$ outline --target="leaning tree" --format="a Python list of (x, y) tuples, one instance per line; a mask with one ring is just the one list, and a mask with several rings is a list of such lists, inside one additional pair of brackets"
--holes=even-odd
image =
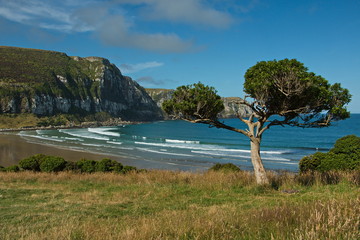
[(332, 122), (348, 118), (350, 114), (344, 106), (350, 102), (351, 96), (348, 90), (343, 88), (337, 83), (332, 85), (324, 78), (310, 71), (300, 62), (295, 59), (283, 59), (285, 60), (262, 61), (247, 70), (245, 76), (244, 91), (247, 95), (244, 99), (236, 102), (240, 105), (245, 105), (251, 109), (251, 114), (245, 117), (239, 115), (238, 118), (247, 125), (247, 129), (239, 129), (228, 125), (218, 120), (217, 116), (224, 108), (222, 100), (213, 87), (206, 86), (201, 83), (178, 87), (171, 98), (163, 103), (163, 108), (165, 112), (174, 118), (186, 120), (195, 123), (207, 124), (213, 127), (225, 129), (243, 134), (250, 139), (251, 151), (251, 161), (254, 168), (255, 177), (258, 184), (268, 184), (268, 179), (260, 155), (260, 145), (263, 133), (272, 126), (293, 126), (305, 128), (318, 128), (330, 126)]

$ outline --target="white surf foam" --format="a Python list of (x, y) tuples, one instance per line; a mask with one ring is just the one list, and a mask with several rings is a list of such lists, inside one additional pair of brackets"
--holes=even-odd
[(121, 142), (111, 141), (107, 141), (107, 143), (119, 145), (124, 144)]
[(120, 133), (113, 132), (109, 131), (113, 129), (111, 128), (88, 128), (88, 131), (96, 134), (108, 136), (120, 137)]
[(54, 138), (35, 135), (21, 134), (19, 135), (21, 136), (34, 138), (50, 141), (63, 142), (66, 140), (62, 140)]
[(165, 142), (170, 143), (178, 143), (193, 144), (198, 144), (201, 142), (197, 141), (183, 140), (166, 139), (165, 139)]
[(84, 134), (71, 132), (68, 130), (60, 129), (62, 130), (58, 130), (61, 132), (69, 135), (72, 136), (80, 138), (94, 139), (97, 140), (107, 140), (105, 141), (111, 140), (107, 137), (102, 137), (93, 135), (95, 134), (87, 135), (86, 133)]

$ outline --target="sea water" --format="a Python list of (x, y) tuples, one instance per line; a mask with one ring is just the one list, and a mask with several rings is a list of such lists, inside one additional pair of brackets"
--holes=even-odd
[[(232, 163), (245, 170), (252, 169), (250, 157), (250, 141), (245, 137), (238, 133), (223, 129), (211, 128), (207, 125), (190, 123), (183, 121), (159, 121), (157, 122), (109, 127), (70, 129), (23, 131), (18, 134), (30, 141), (71, 149), (121, 157), (131, 161), (135, 166), (139, 166), (138, 161), (149, 161), (147, 168), (196, 171), (207, 169), (216, 163)], [(276, 126), (272, 127), (264, 133), (261, 145), (261, 155), (265, 168), (275, 170), (298, 171), (298, 163), (301, 158), (319, 151), (326, 152), (330, 150), (337, 139), (346, 135), (353, 134), (360, 136), (360, 114), (352, 114), (349, 119), (335, 123), (332, 127), (307, 129), (292, 127), (287, 127)], [(247, 127), (238, 119), (223, 119), (226, 124), (244, 129)]]

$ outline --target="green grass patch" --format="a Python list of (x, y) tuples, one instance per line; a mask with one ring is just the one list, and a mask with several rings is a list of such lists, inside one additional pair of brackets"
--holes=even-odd
[[(341, 173), (339, 184), (323, 184), (320, 180), (310, 186), (305, 186), (296, 181), (296, 176), (286, 176), (287, 180), (276, 190), (269, 186), (257, 186), (251, 174), (246, 172), (227, 173), (221, 172), (194, 173), (161, 171), (149, 171), (138, 173), (121, 174), (107, 173), (79, 174), (67, 172), (55, 173), (45, 173), (23, 172), (16, 173), (0, 172), (0, 239), (272, 239), (357, 239), (359, 235), (360, 193), (359, 186), (350, 181), (356, 172)], [(290, 189), (295, 191), (285, 191)]]

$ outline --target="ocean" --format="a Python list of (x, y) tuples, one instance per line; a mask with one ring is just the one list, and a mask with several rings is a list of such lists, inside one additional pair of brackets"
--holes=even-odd
[[(28, 141), (81, 151), (91, 152), (120, 157), (131, 161), (135, 166), (148, 168), (191, 171), (201, 171), (209, 168), (216, 163), (232, 163), (244, 170), (252, 170), (250, 155), (250, 144), (248, 139), (240, 134), (222, 129), (210, 128), (206, 125), (180, 121), (162, 121), (130, 125), (125, 125), (110, 127), (25, 131), (20, 132), (19, 135)], [(349, 119), (337, 122), (331, 127), (316, 129), (307, 129), (285, 126), (274, 126), (264, 133), (261, 145), (261, 156), (266, 169), (277, 170), (285, 170), (297, 172), (299, 160), (303, 157), (318, 151), (326, 152), (331, 149), (338, 138), (352, 134), (360, 136), (360, 114), (352, 114)], [(245, 128), (244, 124), (238, 119), (223, 119), (225, 123), (233, 126)], [(146, 166), (139, 166), (138, 162), (147, 162)]]

